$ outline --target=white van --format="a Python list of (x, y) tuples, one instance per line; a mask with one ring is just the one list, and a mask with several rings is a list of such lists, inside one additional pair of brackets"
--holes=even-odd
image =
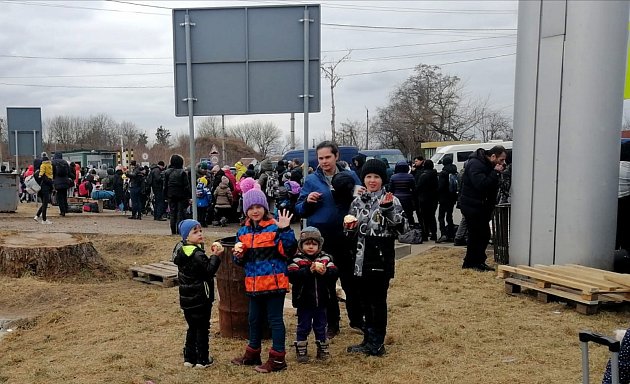
[(435, 169), (439, 172), (442, 170), (443, 166), (442, 162), (444, 158), (449, 157), (453, 158), (453, 162), (457, 167), (458, 171), (462, 169), (465, 162), (473, 152), (480, 148), (488, 150), (495, 146), (500, 145), (504, 147), (508, 153), (512, 151), (512, 141), (494, 141), (485, 143), (453, 145), (449, 145), (442, 147), (438, 147), (435, 154), (431, 158), (435, 165)]

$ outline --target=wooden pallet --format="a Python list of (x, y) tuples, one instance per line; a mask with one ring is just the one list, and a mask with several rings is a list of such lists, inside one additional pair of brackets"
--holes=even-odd
[(129, 268), (130, 277), (134, 280), (146, 283), (154, 284), (166, 287), (172, 287), (178, 284), (177, 276), (178, 270), (176, 265), (169, 261), (159, 261), (161, 262), (138, 266), (134, 266)]
[(556, 301), (567, 301), (575, 305), (577, 311), (584, 314), (593, 314), (597, 312), (601, 304), (617, 304), (630, 301), (630, 276), (578, 265), (571, 264), (567, 265), (537, 265), (533, 267), (520, 265), (516, 267), (502, 265), (498, 266), (498, 276), (505, 279), (505, 291), (509, 294), (515, 294), (524, 291), (535, 291), (538, 299), (543, 302)]

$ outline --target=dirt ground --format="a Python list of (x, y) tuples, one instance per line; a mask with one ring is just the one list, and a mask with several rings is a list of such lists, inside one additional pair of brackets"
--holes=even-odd
[[(0, 214), (0, 236), (18, 236), (28, 241), (30, 233), (40, 231), (81, 233), (92, 242), (113, 272), (110, 276), (93, 279), (81, 275), (51, 282), (24, 275), (21, 279), (0, 276), (0, 319), (21, 319), (10, 324), (13, 331), (0, 338), (0, 383), (184, 383), (213, 381), (232, 383), (305, 383), (307, 377), (318, 383), (575, 383), (581, 380), (581, 355), (576, 334), (582, 329), (591, 329), (610, 335), (614, 329), (628, 327), (629, 308), (606, 309), (593, 316), (581, 315), (563, 303), (542, 304), (527, 296), (511, 296), (504, 293), (503, 282), (493, 274), (460, 270), (463, 248), (437, 248), (399, 260), (389, 295), (389, 318), (386, 356), (380, 359), (345, 354), (345, 347), (360, 340), (360, 336), (350, 332), (344, 317), (341, 334), (332, 341), (332, 359), (328, 362), (296, 363), (294, 351), (288, 348), (288, 371), (266, 375), (257, 374), (250, 368), (232, 366), (228, 360), (242, 352), (246, 341), (222, 338), (218, 334), (218, 302), (213, 307), (211, 349), (216, 363), (206, 371), (183, 368), (182, 351), (186, 325), (178, 305), (177, 289), (143, 284), (129, 279), (127, 269), (131, 266), (169, 259), (176, 237), (170, 235), (167, 223), (150, 220), (134, 221), (112, 214), (75, 214), (62, 219), (50, 214), (54, 225), (46, 226), (33, 221), (34, 208), (22, 204), (16, 214)], [(596, 347), (592, 352), (591, 381), (600, 382), (608, 351)], [(293, 309), (284, 311), (287, 328), (287, 346), (293, 340), (296, 323)], [(205, 233), (207, 241), (233, 234), (235, 227)]]

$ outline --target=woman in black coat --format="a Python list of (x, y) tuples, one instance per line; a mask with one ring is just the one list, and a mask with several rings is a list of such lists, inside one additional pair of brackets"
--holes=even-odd
[(399, 161), (395, 166), (394, 173), (390, 180), (389, 191), (393, 193), (400, 201), (408, 221), (411, 226), (415, 225), (415, 222), (413, 214), (415, 209), (414, 205), (415, 183), (414, 177), (409, 172), (409, 166), (406, 161)]
[(434, 241), (437, 240), (437, 226), (435, 214), (438, 204), (438, 179), (437, 172), (434, 168), (434, 163), (430, 160), (425, 160), (423, 163), (423, 167), (417, 181), (416, 188), (424, 225), (425, 232), (423, 234), (423, 240), (429, 239)]

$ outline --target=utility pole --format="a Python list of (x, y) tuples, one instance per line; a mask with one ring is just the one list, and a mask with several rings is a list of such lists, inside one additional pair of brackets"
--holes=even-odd
[(365, 107), (366, 111), (366, 134), (365, 149), (368, 150), (369, 148), (369, 111), (367, 107)]
[(290, 122), (291, 122), (290, 127), (291, 141), (290, 146), (293, 151), (295, 148), (295, 114), (293, 113), (291, 113)]

